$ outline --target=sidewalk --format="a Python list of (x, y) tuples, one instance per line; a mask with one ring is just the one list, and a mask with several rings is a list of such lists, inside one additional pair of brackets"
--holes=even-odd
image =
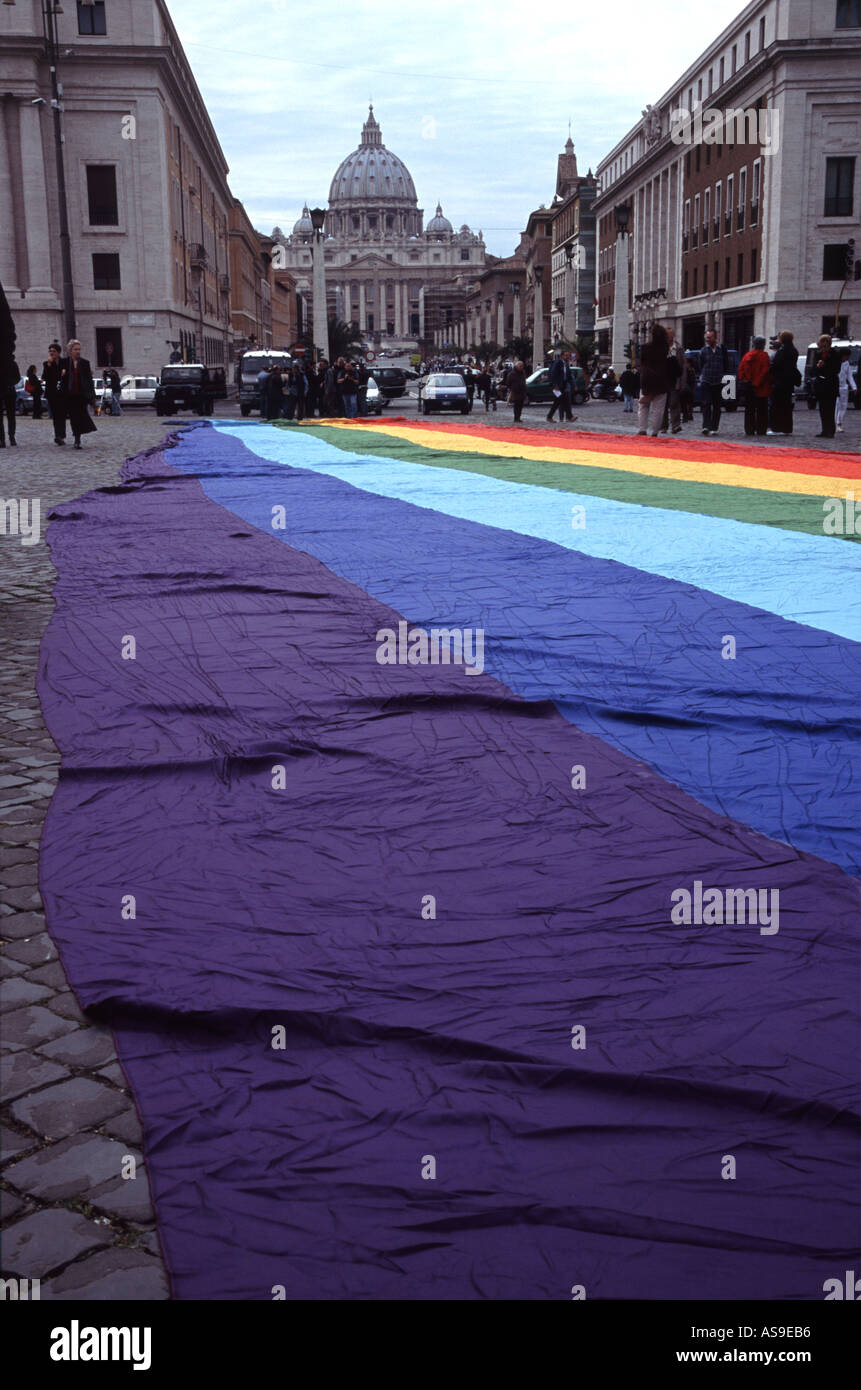
[[(137, 1114), (118, 1064), (111, 1032), (81, 1014), (46, 930), (38, 884), (38, 853), (42, 824), (58, 777), (59, 755), (43, 723), (35, 683), (40, 642), (52, 611), (55, 574), (43, 536), (52, 506), (118, 479), (124, 457), (158, 443), (166, 431), (153, 412), (140, 410), (100, 421), (80, 452), (54, 446), (48, 421), (19, 420), (19, 448), (0, 451), (0, 497), (40, 499), (42, 539), (26, 547), (16, 537), (0, 536), (0, 824), (0, 1095), (0, 1265), (3, 1277), (41, 1280), (41, 1299), (149, 1300), (169, 1297), (140, 1148), (141, 1134)], [(120, 1169), (125, 1154), (136, 1158), (136, 1178), (124, 1180)]]

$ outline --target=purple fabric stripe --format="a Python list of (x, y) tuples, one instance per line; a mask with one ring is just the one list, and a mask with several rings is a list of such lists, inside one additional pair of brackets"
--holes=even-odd
[[(524, 703), (494, 680), (452, 668), (377, 665), (375, 632), (401, 617), (301, 552), (244, 525), (154, 453), (146, 480), (99, 491), (59, 509), (47, 535), (59, 573), (56, 611), (43, 646), (39, 693), (64, 765), (43, 838), (42, 889), (50, 928), (81, 1003), (110, 1021), (145, 1124), (147, 1162), (177, 1297), (270, 1299), (281, 1284), (289, 1298), (566, 1298), (580, 1284), (589, 1298), (821, 1298), (824, 1279), (841, 1275), (856, 1223), (857, 888), (840, 870), (712, 813), (637, 763), (567, 723), (549, 703)], [(709, 886), (780, 890), (780, 932), (766, 938), (753, 926), (671, 927), (670, 893), (698, 880)], [(572, 765), (586, 768), (586, 789), (570, 788)], [(573, 1026), (586, 1026), (586, 1050), (571, 1049)], [(421, 918), (426, 894), (436, 895), (436, 920)], [(720, 1178), (726, 1154), (736, 1157), (737, 1178)], [(272, 790), (274, 765), (286, 768), (286, 790)], [(123, 920), (122, 897), (135, 895), (136, 918)], [(136, 638), (135, 660), (121, 659), (125, 637)], [(285, 1049), (272, 1049), (272, 1029), (284, 1026)]]

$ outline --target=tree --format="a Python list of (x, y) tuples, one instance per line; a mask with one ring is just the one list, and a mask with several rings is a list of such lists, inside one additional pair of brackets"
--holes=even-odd
[(468, 353), (476, 358), (479, 362), (489, 362), (500, 356), (502, 349), (499, 344), (494, 341), (483, 341), (476, 346), (469, 349)]
[(527, 364), (532, 358), (533, 347), (532, 338), (521, 335), (511, 339), (506, 345), (506, 352), (510, 354), (515, 360), (521, 360)]

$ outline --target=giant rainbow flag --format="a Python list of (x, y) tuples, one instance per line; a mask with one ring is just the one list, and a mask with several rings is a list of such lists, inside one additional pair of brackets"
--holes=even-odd
[[(39, 673), (43, 708), (64, 762), (43, 838), (42, 889), (50, 928), (81, 1003), (110, 1024), (143, 1120), (149, 1176), (175, 1297), (227, 1299), (817, 1299), (855, 1251), (859, 1018), (857, 710), (861, 629), (853, 501), (861, 465), (849, 454), (388, 420), (297, 425), (221, 421), (193, 426), (126, 465), (124, 481), (57, 508), (47, 536), (60, 577)], [(429, 662), (421, 633), (468, 633), (473, 661)]]

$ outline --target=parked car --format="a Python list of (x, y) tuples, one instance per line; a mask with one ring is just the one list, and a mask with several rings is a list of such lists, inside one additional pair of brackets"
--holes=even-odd
[(469, 412), (467, 388), (462, 375), (458, 372), (448, 371), (429, 374), (420, 381), (418, 389), (418, 413), (426, 415), (444, 410), (456, 410), (465, 415)]
[(207, 366), (199, 363), (178, 363), (166, 365), (162, 370), (159, 384), (155, 392), (154, 402), (157, 415), (172, 414), (179, 410), (194, 410), (200, 416), (211, 415), (213, 411), (213, 386)]
[(15, 410), (17, 415), (21, 416), (33, 413), (33, 398), (26, 390), (25, 382), (26, 380), (23, 376), (17, 384), (15, 388), (16, 394)]
[[(153, 406), (159, 381), (158, 376), (138, 376), (127, 375), (121, 378), (121, 392), (120, 403), (123, 410), (127, 406)], [(94, 381), (97, 403), (101, 405), (104, 414), (112, 414), (112, 409), (109, 392), (107, 401), (102, 405), (102, 398), (104, 391), (104, 382), (102, 376), (96, 376)]]
[(374, 375), (368, 377), (366, 387), (365, 408), (367, 415), (380, 415), (387, 401), (380, 390)]
[(403, 396), (406, 392), (406, 375), (403, 369), (392, 367), (377, 367), (374, 371), (374, 375), (378, 388), (386, 399), (392, 399)]
[[(733, 413), (744, 400), (742, 382), (740, 391), (737, 377), (740, 355), (735, 349), (726, 349), (729, 369), (722, 379), (722, 387), (723, 409)], [(685, 353), (685, 357), (693, 367), (697, 377), (697, 381), (694, 391), (694, 404), (702, 407), (703, 395), (699, 379), (701, 364), (701, 351), (689, 349)]]
[[(805, 364), (798, 363), (803, 377), (802, 385), (797, 392), (797, 399), (805, 399), (810, 410), (816, 409), (817, 403), (814, 387), (814, 365), (819, 353), (818, 344), (813, 343), (808, 347)], [(857, 380), (859, 365), (861, 361), (861, 340), (836, 339), (832, 339), (832, 351), (836, 352), (839, 360), (841, 350), (849, 347), (851, 368)], [(856, 409), (860, 408), (861, 389), (854, 393), (850, 391), (850, 399)]]
[[(550, 367), (541, 367), (527, 378), (527, 404), (551, 404), (554, 398), (550, 381)], [(572, 402), (580, 407), (588, 398), (588, 388), (585, 376), (580, 367), (572, 367), (572, 373), (574, 380), (572, 395)]]

